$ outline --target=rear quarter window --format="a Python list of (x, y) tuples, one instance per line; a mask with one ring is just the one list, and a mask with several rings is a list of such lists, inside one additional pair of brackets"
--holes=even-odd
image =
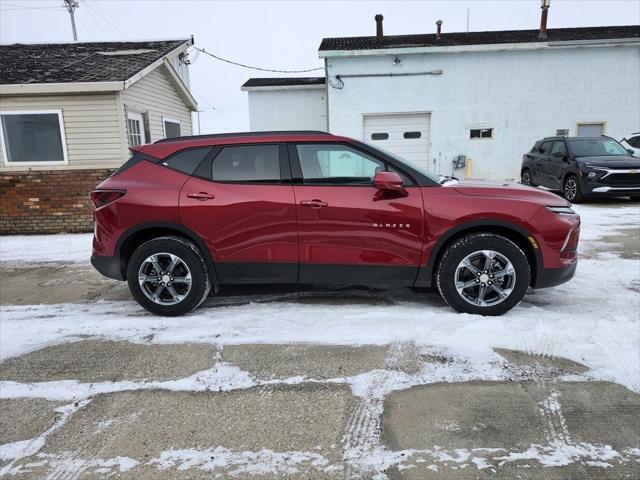
[(161, 162), (163, 166), (182, 172), (188, 175), (192, 175), (193, 173), (211, 150), (210, 146), (205, 148), (196, 148), (179, 151)]

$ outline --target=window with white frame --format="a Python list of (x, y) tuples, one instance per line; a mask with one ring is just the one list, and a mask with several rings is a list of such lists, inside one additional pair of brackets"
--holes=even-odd
[(175, 119), (167, 117), (162, 117), (163, 124), (164, 138), (170, 138), (177, 137), (181, 136), (181, 124), (180, 120)]
[(62, 110), (44, 110), (42, 111), (0, 111), (0, 127), (4, 160), (8, 164), (34, 165), (43, 164), (68, 164)]
[(145, 127), (144, 116), (142, 113), (131, 111), (127, 111), (127, 125), (129, 146), (134, 146), (144, 144), (148, 142), (145, 132)]

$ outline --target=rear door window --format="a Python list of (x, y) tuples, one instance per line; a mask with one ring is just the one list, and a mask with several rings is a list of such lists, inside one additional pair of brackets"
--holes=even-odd
[(279, 145), (245, 145), (241, 146), (232, 146), (224, 147), (214, 160), (212, 164), (212, 180), (218, 182), (253, 183), (280, 183), (281, 179), (279, 149)]
[(567, 150), (564, 141), (558, 141), (554, 143), (551, 154), (560, 153), (566, 155)]

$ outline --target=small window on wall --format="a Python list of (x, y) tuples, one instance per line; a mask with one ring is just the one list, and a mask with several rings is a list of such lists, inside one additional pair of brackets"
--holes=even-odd
[(167, 117), (163, 117), (162, 120), (163, 120), (164, 138), (172, 138), (181, 136), (181, 124), (180, 120), (172, 119)]
[(473, 139), (488, 138), (492, 138), (493, 136), (493, 128), (486, 128), (484, 129), (471, 129), (470, 132), (470, 138)]
[(63, 164), (68, 162), (66, 148), (66, 143), (61, 110), (32, 112), (27, 111), (19, 112), (0, 112), (0, 129), (4, 159), (7, 164)]
[(556, 131), (556, 135), (559, 136), (568, 136), (569, 134), (569, 129), (557, 129)]
[(389, 134), (387, 133), (372, 133), (371, 136), (371, 140), (386, 140), (389, 138)]
[(127, 111), (127, 125), (129, 146), (134, 146), (144, 144), (148, 142), (145, 130), (145, 115), (141, 113), (132, 111)]
[(404, 132), (403, 137), (406, 139), (417, 139), (421, 138), (421, 132), (419, 131), (411, 131), (407, 132)]

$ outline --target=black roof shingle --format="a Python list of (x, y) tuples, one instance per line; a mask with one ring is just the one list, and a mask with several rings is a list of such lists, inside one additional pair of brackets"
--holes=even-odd
[(102, 42), (59, 44), (8, 44), (0, 45), (0, 84), (10, 85), (19, 84), (95, 82), (125, 81), (189, 40), (175, 40), (132, 42)]
[(244, 83), (241, 87), (261, 87), (284, 86), (295, 86), (318, 85), (324, 85), (326, 82), (325, 77), (279, 77), (277, 78), (251, 78)]
[(517, 30), (470, 32), (443, 32), (441, 39), (437, 39), (436, 34), (394, 35), (385, 36), (379, 40), (374, 36), (355, 37), (323, 38), (319, 51), (362, 50), (421, 47), (456, 46), (513, 43), (529, 43), (545, 41), (552, 42), (615, 39), (629, 38), (640, 39), (640, 25), (630, 25), (626, 26), (612, 26), (547, 29), (548, 38), (544, 41), (537, 37), (540, 30)]

